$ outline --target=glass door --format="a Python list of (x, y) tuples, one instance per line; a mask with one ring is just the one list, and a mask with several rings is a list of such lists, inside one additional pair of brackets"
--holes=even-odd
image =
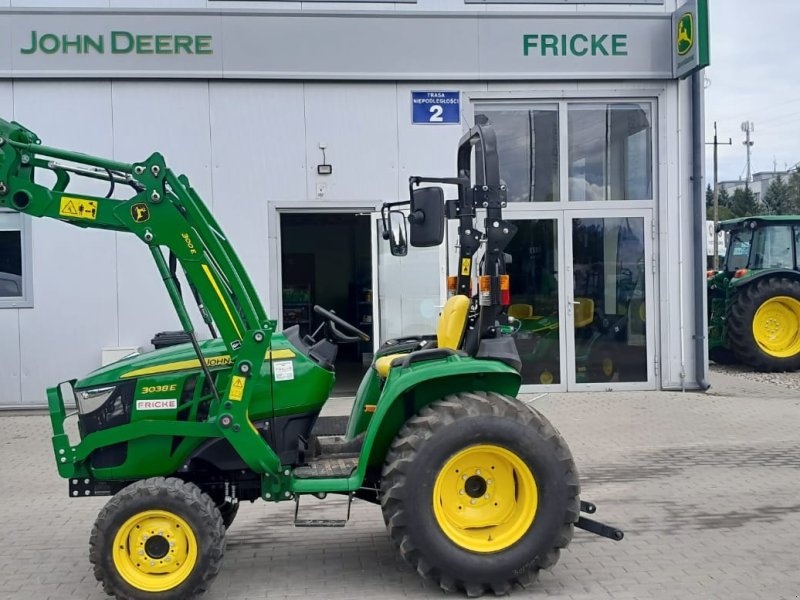
[(518, 328), (515, 340), (522, 364), (523, 391), (566, 391), (566, 346), (564, 301), (565, 293), (562, 219), (556, 211), (536, 211), (535, 213), (509, 209), (506, 215), (519, 228), (506, 251), (510, 258), (507, 264), (507, 271), (510, 277), (511, 303), (507, 313), (518, 321)]
[(653, 284), (652, 213), (648, 210), (603, 211), (600, 218), (597, 211), (569, 210), (566, 224), (566, 292), (564, 308), (567, 315), (567, 358), (568, 388), (579, 390), (606, 389), (613, 383), (613, 389), (655, 389), (654, 356), (654, 332), (647, 322), (647, 314), (653, 314)]

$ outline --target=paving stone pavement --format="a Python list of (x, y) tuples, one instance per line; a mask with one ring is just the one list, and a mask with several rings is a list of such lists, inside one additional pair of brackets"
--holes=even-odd
[[(715, 373), (709, 394), (635, 393), (550, 394), (533, 402), (551, 420), (568, 440), (582, 475), (583, 497), (598, 504), (597, 519), (623, 527), (626, 538), (618, 544), (577, 530), (572, 545), (562, 554), (560, 562), (530, 589), (514, 591), (515, 598), (628, 599), (800, 599), (800, 394), (795, 390)], [(360, 502), (353, 504), (352, 521), (345, 529), (296, 529), (291, 526), (293, 504), (260, 504), (243, 506), (229, 534), (223, 569), (206, 596), (209, 600), (293, 598), (440, 598), (446, 595), (423, 581), (400, 560), (386, 534), (379, 507)], [(0, 531), (0, 599), (105, 599), (88, 563), (88, 534), (105, 498), (70, 500), (53, 464), (47, 416), (0, 416), (0, 504), (4, 515)], [(346, 505), (339, 499), (303, 503), (306, 516), (337, 518), (344, 515)]]

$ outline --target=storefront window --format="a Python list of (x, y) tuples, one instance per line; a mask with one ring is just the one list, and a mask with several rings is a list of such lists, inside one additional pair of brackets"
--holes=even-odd
[(631, 103), (593, 104), (570, 104), (568, 110), (569, 176), (569, 201), (651, 200), (653, 196), (652, 179), (652, 125), (650, 105), (645, 103)]
[(508, 201), (513, 202), (558, 202), (560, 198), (559, 181), (559, 139), (558, 110), (557, 106), (541, 106), (530, 109), (486, 109), (476, 115), (476, 122), (491, 124), (494, 128), (497, 135), (501, 177), (508, 187)]
[(26, 283), (27, 276), (25, 270), (26, 262), (24, 257), (26, 231), (23, 225), (22, 216), (16, 213), (0, 212), (0, 307), (17, 307), (29, 305), (26, 296)]

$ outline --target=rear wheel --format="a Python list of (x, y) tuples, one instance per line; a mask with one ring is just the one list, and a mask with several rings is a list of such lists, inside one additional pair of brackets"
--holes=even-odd
[(758, 280), (738, 292), (731, 304), (728, 316), (728, 344), (740, 361), (760, 371), (794, 371), (800, 369), (800, 282), (783, 277), (770, 277)]
[(535, 579), (539, 570), (556, 564), (560, 550), (570, 543), (579, 512), (579, 486), (576, 468), (566, 443), (544, 417), (513, 398), (492, 393), (475, 392), (452, 395), (430, 405), (408, 421), (392, 444), (383, 472), (382, 507), (388, 530), (403, 557), (424, 577), (436, 581), (444, 590), (464, 589), (469, 596), (478, 596), (488, 591), (504, 595), (516, 584), (524, 585)]
[(204, 592), (219, 570), (225, 546), (223, 521), (212, 500), (195, 485), (176, 479), (152, 478), (134, 483), (117, 493), (100, 512), (90, 537), (90, 560), (94, 566), (94, 575), (108, 594), (124, 600), (174, 600), (194, 597)]

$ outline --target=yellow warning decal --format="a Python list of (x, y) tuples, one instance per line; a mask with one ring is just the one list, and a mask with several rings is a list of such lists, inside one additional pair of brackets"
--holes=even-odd
[(461, 268), (461, 275), (465, 276), (469, 276), (471, 273), (471, 258), (463, 258)]
[(97, 211), (98, 205), (97, 201), (87, 200), (78, 198), (63, 196), (60, 203), (59, 215), (65, 217), (77, 219), (94, 220), (97, 218)]
[(231, 389), (229, 395), (229, 399), (233, 401), (241, 401), (244, 393), (246, 382), (245, 378), (241, 376), (233, 376), (232, 379)]

